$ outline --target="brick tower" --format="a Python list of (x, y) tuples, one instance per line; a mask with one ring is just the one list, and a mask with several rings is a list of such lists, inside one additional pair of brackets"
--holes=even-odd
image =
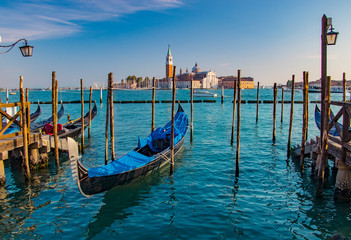
[[(169, 84), (171, 81), (172, 76), (173, 78), (173, 60), (171, 55), (170, 46), (169, 44), (168, 49), (166, 60), (166, 78)], [(167, 85), (170, 87), (170, 84)]]

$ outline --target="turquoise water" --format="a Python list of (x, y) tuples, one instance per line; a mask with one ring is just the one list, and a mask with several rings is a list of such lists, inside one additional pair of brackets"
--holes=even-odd
[[(236, 142), (232, 148), (230, 141), (232, 118), (232, 90), (225, 90), (225, 101), (222, 106), (218, 96), (216, 103), (194, 103), (194, 143), (190, 144), (188, 131), (183, 150), (176, 159), (175, 172), (171, 177), (167, 166), (161, 170), (139, 181), (87, 198), (81, 195), (72, 179), (67, 155), (61, 154), (60, 169), (51, 158), (47, 168), (32, 172), (33, 178), (27, 183), (19, 170), (12, 169), (9, 160), (5, 161), (5, 170), (7, 178), (6, 186), (0, 188), (0, 238), (5, 239), (327, 239), (336, 234), (351, 238), (351, 208), (349, 204), (333, 201), (333, 177), (327, 180), (322, 199), (315, 198), (315, 182), (310, 176), (309, 166), (303, 174), (295, 161), (286, 158), (286, 153), (289, 124), (290, 104), (284, 104), (283, 124), (280, 120), (281, 104), (277, 104), (276, 144), (272, 142), (273, 104), (259, 104), (259, 121), (256, 125), (256, 104), (242, 104), (241, 124), (240, 173), (239, 178), (235, 178), (235, 166)], [(147, 137), (151, 127), (151, 104), (114, 104), (115, 124), (115, 148), (117, 156), (122, 156), (136, 146), (138, 136)], [(92, 123), (92, 138), (84, 140), (89, 144), (82, 159), (86, 166), (96, 166), (104, 164), (105, 132), (105, 103), (98, 107), (98, 115)], [(114, 100), (151, 100), (151, 90), (143, 91), (114, 91)], [(300, 144), (302, 131), (302, 104), (295, 104), (292, 144)], [(160, 103), (156, 105), (156, 127), (161, 126), (171, 118), (171, 104)], [(29, 97), (30, 101), (50, 101), (52, 92), (30, 92)], [(319, 135), (314, 123), (314, 104), (310, 104), (310, 109), (308, 137)], [(70, 101), (80, 99), (80, 91), (59, 92), (59, 99)], [(70, 113), (72, 119), (80, 117), (80, 104), (65, 104), (66, 113)], [(273, 100), (273, 89), (261, 89), (260, 100)], [(243, 100), (256, 100), (256, 90), (244, 90), (241, 95)], [(161, 90), (156, 92), (156, 100), (171, 99), (171, 91)], [(189, 99), (189, 90), (177, 90), (177, 99)], [(51, 105), (42, 105), (43, 111), (42, 117), (51, 114)], [(100, 91), (93, 91), (93, 99), (99, 103)], [(190, 104), (184, 103), (183, 107), (190, 119)], [(310, 100), (319, 100), (319, 94), (310, 94)], [(342, 94), (333, 94), (332, 100), (340, 100)], [(10, 96), (10, 101), (18, 101), (18, 94)], [(302, 94), (297, 92), (295, 100), (302, 100)], [(290, 93), (285, 93), (285, 100), (290, 100)], [(36, 110), (36, 105), (32, 104), (32, 112)], [(86, 90), (85, 100), (90, 94)], [(1, 97), (5, 100), (5, 93), (1, 93)], [(64, 115), (61, 124), (67, 120)], [(279, 90), (278, 101), (282, 97)], [(219, 94), (222, 90), (213, 90)], [(310, 161), (306, 159), (308, 167)]]

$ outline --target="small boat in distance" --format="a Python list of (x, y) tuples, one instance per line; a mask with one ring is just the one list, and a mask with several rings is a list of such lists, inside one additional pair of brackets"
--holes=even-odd
[[(171, 120), (164, 127), (158, 128), (154, 131), (145, 139), (138, 138), (138, 145), (136, 148), (120, 158), (103, 166), (90, 168), (84, 167), (77, 157), (71, 157), (71, 167), (74, 179), (77, 179), (78, 188), (82, 195), (86, 196), (96, 194), (127, 183), (140, 178), (158, 169), (170, 161), (171, 148), (170, 150)], [(188, 118), (181, 106), (180, 105), (174, 119), (174, 157), (179, 152), (183, 145), (185, 135), (187, 131), (188, 123)]]
[(217, 97), (217, 94), (216, 93), (212, 93), (208, 91), (195, 91), (194, 89), (193, 96), (196, 97)]

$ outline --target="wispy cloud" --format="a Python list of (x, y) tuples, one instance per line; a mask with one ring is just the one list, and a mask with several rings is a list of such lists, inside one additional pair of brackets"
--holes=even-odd
[(4, 42), (12, 42), (20, 38), (38, 39), (55, 38), (74, 34), (82, 30), (82, 26), (87, 22), (94, 22), (115, 19), (126, 14), (131, 14), (140, 11), (158, 11), (172, 8), (176, 8), (182, 5), (182, 0), (89, 0), (63, 0), (59, 1), (51, 0), (13, 0), (0, 7), (0, 23), (1, 21), (0, 34)]

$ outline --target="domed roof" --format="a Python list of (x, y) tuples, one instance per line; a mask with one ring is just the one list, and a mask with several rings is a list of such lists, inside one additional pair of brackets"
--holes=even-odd
[(198, 66), (196, 62), (195, 65), (192, 69), (192, 72), (195, 73), (201, 72), (201, 70)]

